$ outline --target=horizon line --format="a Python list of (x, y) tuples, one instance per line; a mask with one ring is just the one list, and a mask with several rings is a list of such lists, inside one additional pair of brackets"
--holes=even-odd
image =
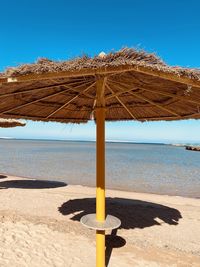
[[(200, 140), (199, 142), (195, 141), (176, 141), (172, 142), (168, 141), (169, 142), (163, 141), (143, 141), (125, 140), (107, 139), (104, 141), (107, 143), (123, 143), (142, 144), (153, 144), (172, 145), (181, 145), (196, 144), (200, 144)], [(26, 140), (45, 141), (56, 141), (81, 142), (96, 142), (96, 140), (94, 139), (60, 139), (42, 138), (24, 138), (6, 137), (0, 137), (0, 140)]]

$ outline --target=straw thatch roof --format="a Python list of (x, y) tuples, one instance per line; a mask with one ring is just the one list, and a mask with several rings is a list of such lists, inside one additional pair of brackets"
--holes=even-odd
[(3, 128), (8, 128), (20, 126), (25, 126), (26, 124), (18, 120), (12, 119), (6, 119), (0, 118), (0, 127)]
[(85, 56), (62, 62), (57, 62), (46, 59), (40, 59), (37, 63), (31, 64), (27, 64), (13, 68), (8, 68), (5, 72), (0, 74), (0, 117), (11, 117), (47, 121), (72, 122), (86, 122), (94, 117), (95, 119), (96, 95), (96, 80), (104, 77), (105, 91), (106, 120), (112, 121), (117, 120), (137, 120), (141, 121), (150, 120), (176, 120), (192, 118), (196, 119), (200, 117), (200, 70), (177, 67), (171, 67), (167, 65), (160, 59), (154, 55), (132, 49), (123, 49), (118, 52), (114, 52), (107, 55), (103, 53), (93, 58)]

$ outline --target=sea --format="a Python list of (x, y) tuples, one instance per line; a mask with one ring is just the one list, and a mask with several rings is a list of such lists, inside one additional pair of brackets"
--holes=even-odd
[[(200, 152), (196, 152), (187, 150), (183, 147), (161, 144), (147, 144), (106, 142), (106, 187), (110, 189), (116, 189), (139, 192), (200, 198)], [(0, 173), (39, 179), (46, 180), (61, 181), (70, 184), (75, 184), (95, 187), (95, 166), (96, 160), (95, 155), (96, 151), (95, 142), (67, 141), (33, 140), (15, 140), (0, 139)]]

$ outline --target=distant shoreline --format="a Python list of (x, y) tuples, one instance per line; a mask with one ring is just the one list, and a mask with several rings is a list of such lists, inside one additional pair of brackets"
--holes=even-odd
[[(94, 143), (97, 141), (93, 140), (70, 140), (52, 139), (33, 139), (17, 138), (4, 138), (0, 137), (0, 140), (9, 140), (30, 141), (42, 141), (53, 142), (51, 141), (60, 142), (89, 142)], [(170, 144), (164, 143), (148, 142), (138, 142), (130, 141), (110, 140), (106, 140), (106, 143), (120, 143), (127, 144), (142, 144), (149, 145), (147, 144), (158, 145), (172, 145)]]
[[(128, 140), (129, 141), (123, 140), (106, 140), (106, 143), (112, 143), (129, 144), (154, 145), (162, 145), (171, 146), (182, 147), (190, 145), (191, 146), (196, 146), (200, 145), (200, 142), (198, 143), (193, 142), (189, 143), (188, 142), (182, 143), (174, 143), (156, 142), (139, 142)], [(48, 142), (69, 142), (94, 143), (97, 141), (95, 140), (82, 140), (64, 139), (42, 139), (22, 138), (3, 137), (0, 137), (0, 140), (6, 140), (13, 141), (11, 140), (22, 141), (29, 141)]]
[[(93, 140), (70, 140), (52, 139), (32, 139), (18, 138), (0, 137), (0, 140), (6, 140), (13, 141), (11, 140), (22, 141), (30, 141), (53, 142), (82, 142), (94, 143), (97, 141)], [(137, 142), (133, 141), (115, 140), (106, 140), (106, 143), (114, 143), (131, 144), (136, 144), (153, 145), (172, 145), (174, 144), (159, 142)]]

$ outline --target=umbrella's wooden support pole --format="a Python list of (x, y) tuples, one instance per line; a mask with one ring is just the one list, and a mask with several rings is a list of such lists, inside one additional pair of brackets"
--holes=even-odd
[(97, 91), (96, 105), (95, 109), (96, 125), (96, 214), (89, 214), (85, 215), (81, 218), (81, 222), (85, 227), (96, 230), (96, 267), (105, 267), (105, 230), (109, 230), (116, 229), (122, 224), (119, 219), (113, 216), (109, 215), (105, 216), (105, 171), (105, 111), (106, 113), (105, 106), (105, 100), (104, 96), (105, 84), (105, 77), (104, 79), (97, 77), (96, 83)]
[[(97, 137), (96, 146), (97, 153), (96, 162), (96, 220), (100, 222), (104, 222), (105, 220), (105, 108), (101, 107), (103, 108), (97, 108), (96, 113), (96, 139)], [(99, 267), (105, 267), (105, 231), (100, 230), (96, 230), (96, 266)]]
[(96, 214), (89, 214), (85, 215), (81, 218), (81, 222), (85, 227), (96, 230), (96, 267), (105, 267), (105, 230), (109, 230), (116, 229), (122, 224), (119, 219), (113, 216), (109, 215), (105, 216), (106, 215), (105, 208), (105, 116), (106, 112), (105, 107), (105, 99), (104, 95), (105, 87), (105, 78), (97, 77), (96, 83), (96, 87), (97, 91), (96, 98), (95, 114), (96, 120)]
[[(97, 79), (96, 84), (97, 90), (97, 94), (96, 117), (96, 218), (97, 222), (105, 222), (105, 103), (104, 94), (105, 88), (104, 79)], [(105, 267), (105, 230), (96, 230), (96, 267)]]

